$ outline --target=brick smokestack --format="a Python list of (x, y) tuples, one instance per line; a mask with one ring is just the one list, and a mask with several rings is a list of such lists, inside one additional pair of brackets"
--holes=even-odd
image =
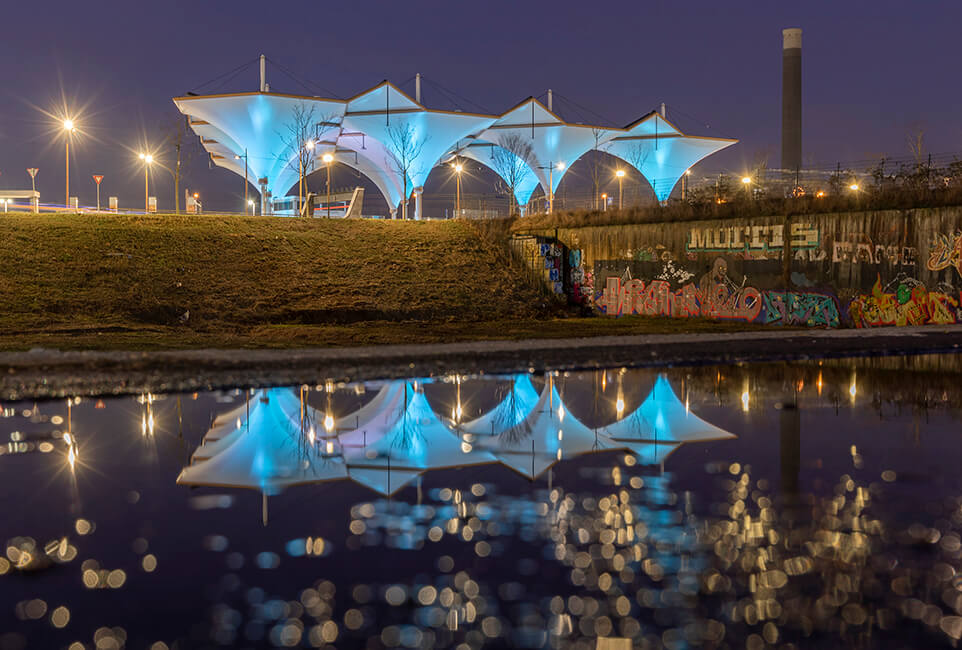
[(798, 28), (783, 29), (783, 60), (782, 89), (782, 134), (781, 169), (796, 171), (801, 168), (802, 152), (802, 114), (801, 50), (802, 30)]

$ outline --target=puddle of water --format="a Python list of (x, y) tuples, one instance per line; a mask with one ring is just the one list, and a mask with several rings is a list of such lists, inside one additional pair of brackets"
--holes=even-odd
[(949, 646), (962, 637), (962, 481), (958, 472), (962, 357), (930, 356), (784, 364), (425, 379), (119, 398), (3, 403), (0, 421), (0, 542), (0, 647), (138, 648), (239, 647), (662, 647)]

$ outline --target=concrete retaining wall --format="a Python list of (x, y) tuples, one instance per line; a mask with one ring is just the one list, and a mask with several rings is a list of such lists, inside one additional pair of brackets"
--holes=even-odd
[(580, 263), (567, 270), (566, 284), (574, 295), (587, 295), (594, 308), (611, 315), (630, 313), (679, 318), (703, 317), (764, 323), (836, 327), (952, 323), (962, 321), (962, 207), (771, 217), (555, 229), (536, 233), (557, 238)]

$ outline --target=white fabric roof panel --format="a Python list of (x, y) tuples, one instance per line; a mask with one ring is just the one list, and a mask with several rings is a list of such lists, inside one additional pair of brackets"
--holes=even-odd
[[(513, 133), (531, 139), (534, 160), (528, 162), (532, 174), (516, 190), (516, 199), (524, 206), (539, 183), (555, 192), (565, 173), (584, 154), (597, 146), (634, 165), (650, 182), (659, 200), (665, 200), (683, 173), (702, 158), (733, 144), (735, 140), (685, 136), (678, 128), (655, 112), (622, 129), (567, 123), (532, 97), (499, 116), (429, 110), (387, 81), (346, 101), (257, 92), (226, 95), (175, 97), (177, 108), (192, 118), (192, 128), (202, 139), (215, 141), (205, 145), (217, 165), (242, 175), (245, 164), (232, 158), (248, 151), (248, 175), (252, 182), (267, 177), (268, 187), (277, 197), (284, 194), (296, 183), (298, 171), (287, 163), (295, 158), (285, 149), (283, 133), (297, 106), (313, 107), (315, 121), (336, 124), (318, 136), (329, 144), (315, 148), (317, 158), (334, 148), (337, 161), (358, 170), (374, 182), (393, 211), (404, 197), (404, 184), (391, 162), (389, 151), (397, 148), (390, 133), (408, 125), (420, 150), (409, 171), (407, 192), (424, 185), (431, 171), (447, 154), (461, 150), (465, 156), (491, 167), (480, 147), (497, 146), (502, 136)], [(564, 163), (564, 169), (549, 172), (546, 167)], [(315, 161), (314, 170), (323, 168)]]
[[(302, 106), (314, 111), (313, 119), (318, 122), (333, 121), (341, 122), (345, 109), (345, 103), (341, 101), (263, 93), (244, 93), (235, 95), (183, 97), (173, 100), (180, 111), (195, 120), (209, 123), (191, 126), (196, 130), (209, 131), (208, 126), (214, 127), (221, 135), (213, 138), (223, 145), (234, 148), (234, 155), (243, 155), (246, 147), (248, 159), (248, 173), (253, 182), (262, 177), (268, 178), (268, 188), (280, 196), (290, 187), (276, 183), (291, 159), (297, 161), (284, 143), (289, 136), (285, 132), (287, 125), (291, 123), (295, 110)], [(240, 169), (242, 175), (244, 164), (241, 160)], [(296, 168), (293, 174), (296, 181)]]
[(682, 175), (695, 164), (706, 157), (736, 143), (737, 139), (707, 138), (682, 135), (678, 129), (658, 114), (653, 114), (631, 125), (628, 133), (614, 138), (606, 144), (605, 151), (629, 163), (647, 179), (659, 201), (666, 200)]

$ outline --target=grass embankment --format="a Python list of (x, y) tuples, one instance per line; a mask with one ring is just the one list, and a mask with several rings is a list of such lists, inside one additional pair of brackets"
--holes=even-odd
[[(143, 349), (213, 347), (298, 347), (581, 336), (680, 331), (681, 322), (641, 318), (603, 319), (571, 318), (543, 298), (507, 260), (491, 232), (483, 236), (473, 225), (461, 221), (401, 222), (358, 220), (308, 220), (252, 217), (10, 214), (0, 216), (0, 349), (25, 349), (38, 346), (66, 349)], [(685, 331), (721, 331), (737, 329), (728, 324), (694, 321), (684, 324)]]

